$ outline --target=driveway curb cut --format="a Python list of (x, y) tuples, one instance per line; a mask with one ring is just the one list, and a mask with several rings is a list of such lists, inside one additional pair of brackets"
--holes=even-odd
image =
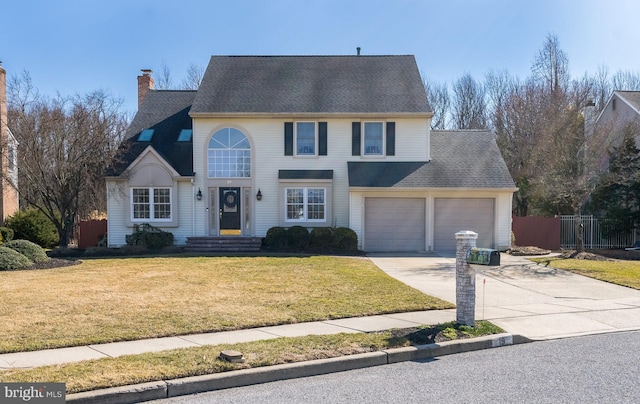
[(463, 340), (456, 340), (439, 343), (406, 347), (340, 357), (270, 366), (191, 377), (111, 388), (67, 395), (65, 402), (83, 404), (95, 403), (116, 404), (127, 404), (224, 389), (338, 372), (407, 361), (430, 359), (441, 356), (531, 342), (527, 337), (504, 333)]

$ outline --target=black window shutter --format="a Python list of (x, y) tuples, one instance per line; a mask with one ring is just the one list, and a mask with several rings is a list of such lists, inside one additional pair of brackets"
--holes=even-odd
[(386, 125), (386, 155), (389, 156), (394, 156), (395, 154), (395, 122), (387, 122)]
[(359, 156), (361, 151), (361, 123), (359, 122), (352, 122), (352, 155), (355, 156)]
[(293, 122), (285, 122), (284, 125), (284, 155), (287, 156), (292, 156), (293, 154)]
[(319, 122), (318, 125), (318, 150), (319, 148), (318, 153), (320, 156), (326, 156), (328, 147), (327, 142), (327, 122)]

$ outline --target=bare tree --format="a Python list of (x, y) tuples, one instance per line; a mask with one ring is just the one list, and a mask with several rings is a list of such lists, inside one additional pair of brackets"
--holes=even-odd
[(453, 117), (453, 121), (457, 129), (483, 129), (487, 127), (486, 104), (484, 99), (485, 91), (483, 85), (475, 80), (470, 74), (465, 74), (454, 83), (453, 88), (452, 113)]
[(598, 69), (592, 78), (592, 99), (595, 104), (597, 113), (603, 110), (605, 105), (613, 90), (612, 82), (609, 77), (609, 72), (607, 66), (602, 65)]
[(164, 59), (157, 74), (157, 76), (154, 81), (155, 83), (155, 88), (161, 90), (167, 90), (173, 88), (173, 81), (172, 77), (171, 72), (166, 62)]
[(32, 96), (36, 93), (27, 74), (21, 79), (14, 78), (8, 85), (8, 99), (9, 121), (14, 135), (19, 143), (18, 154), (20, 197), (24, 202), (41, 210), (55, 225), (60, 237), (60, 246), (68, 246), (77, 218), (88, 215), (91, 210), (104, 210), (106, 203), (105, 189), (102, 175), (106, 166), (110, 162), (126, 128), (128, 118), (121, 112), (122, 101), (114, 98), (100, 90), (68, 98), (59, 95), (55, 100)]
[(542, 85), (549, 93), (554, 94), (566, 88), (569, 83), (569, 62), (567, 54), (560, 48), (559, 41), (555, 34), (549, 34), (546, 39), (542, 47), (538, 52), (533, 62), (532, 69), (533, 79)]
[(640, 72), (636, 71), (619, 71), (613, 76), (612, 81), (613, 89), (616, 90), (627, 91), (631, 91), (640, 90)]
[(424, 79), (423, 82), (427, 96), (428, 101), (434, 115), (431, 121), (431, 128), (438, 130), (446, 129), (447, 125), (450, 106), (450, 100), (447, 83), (439, 84), (428, 79)]
[(202, 66), (191, 63), (188, 68), (186, 76), (182, 82), (182, 88), (188, 90), (197, 90), (199, 87), (201, 82), (204, 75), (205, 70)]

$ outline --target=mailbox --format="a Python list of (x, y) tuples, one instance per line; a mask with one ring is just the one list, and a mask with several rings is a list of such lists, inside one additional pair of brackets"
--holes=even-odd
[(469, 249), (467, 253), (467, 263), (471, 264), (493, 266), (500, 266), (500, 255), (499, 251), (491, 249), (485, 248), (478, 248), (474, 247)]

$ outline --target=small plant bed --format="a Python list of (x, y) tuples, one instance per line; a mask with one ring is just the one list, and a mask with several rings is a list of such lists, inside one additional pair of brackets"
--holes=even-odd
[[(503, 332), (500, 328), (482, 320), (474, 327), (459, 327), (452, 323), (417, 328), (397, 329), (383, 332), (294, 337), (243, 343), (205, 346), (95, 360), (29, 369), (8, 370), (0, 373), (0, 377), (3, 382), (31, 382), (35, 380), (43, 380), (66, 383), (67, 394), (106, 388), (147, 382), (218, 373), (230, 371), (351, 355), (407, 346), (487, 335)], [(234, 350), (242, 353), (245, 359), (244, 363), (232, 363), (219, 359), (220, 353), (225, 350)]]
[(485, 335), (497, 334), (505, 331), (489, 322), (485, 321), (477, 321), (475, 327), (461, 325), (454, 322), (445, 323), (434, 326), (430, 326), (409, 328), (396, 329), (384, 332), (391, 334), (393, 338), (400, 340), (406, 340), (411, 345), (420, 345), (443, 342), (453, 340), (472, 338)]

